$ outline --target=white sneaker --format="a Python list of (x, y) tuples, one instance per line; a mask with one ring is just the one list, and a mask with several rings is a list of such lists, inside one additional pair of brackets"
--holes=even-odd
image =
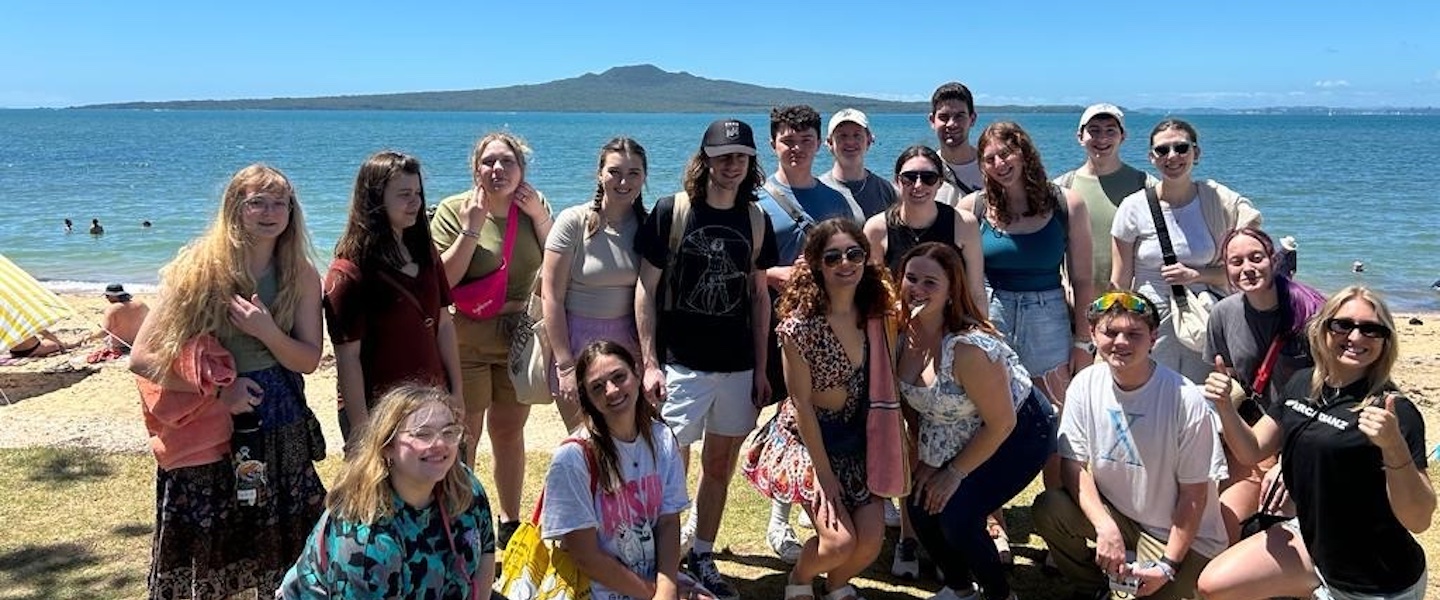
[(919, 574), (919, 563), (917, 550), (918, 542), (914, 539), (902, 539), (895, 545), (891, 569), (892, 576), (905, 579), (917, 579)]
[(901, 526), (901, 514), (893, 499), (888, 499), (884, 501), (884, 520), (886, 527), (897, 528)]
[(793, 529), (787, 524), (772, 524), (767, 528), (766, 539), (771, 548), (780, 559), (788, 564), (793, 565), (798, 562), (803, 549)]
[(806, 529), (814, 530), (814, 525), (810, 517), (808, 512), (801, 511), (797, 520), (799, 526)]
[(934, 595), (930, 596), (928, 600), (979, 600), (978, 590), (973, 587), (964, 594), (959, 593), (947, 586), (942, 588), (939, 592)]
[(682, 526), (682, 530), (680, 533), (680, 548), (682, 557), (687, 556), (693, 547), (696, 530), (688, 524)]

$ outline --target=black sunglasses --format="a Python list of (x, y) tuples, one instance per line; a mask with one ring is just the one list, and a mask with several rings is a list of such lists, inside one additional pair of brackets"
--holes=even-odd
[(1152, 152), (1158, 157), (1167, 157), (1173, 152), (1178, 155), (1183, 156), (1188, 154), (1194, 145), (1189, 142), (1176, 142), (1178, 143), (1160, 145), (1152, 148)]
[(906, 171), (899, 174), (901, 180), (910, 185), (914, 185), (918, 180), (927, 186), (934, 186), (940, 179), (940, 173), (926, 170), (927, 171)]
[(1347, 318), (1329, 318), (1325, 323), (1327, 329), (1333, 333), (1347, 336), (1353, 331), (1358, 329), (1362, 336), (1375, 339), (1389, 339), (1393, 332), (1383, 324), (1370, 322), (1362, 322)]
[(822, 262), (827, 267), (837, 267), (842, 261), (858, 264), (863, 264), (867, 257), (866, 251), (858, 246), (850, 246), (844, 250), (834, 249), (826, 250), (822, 255)]

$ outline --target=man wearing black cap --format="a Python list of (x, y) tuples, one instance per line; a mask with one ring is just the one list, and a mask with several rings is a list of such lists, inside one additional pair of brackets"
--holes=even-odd
[[(712, 122), (686, 168), (682, 192), (660, 199), (635, 236), (635, 249), (643, 258), (635, 307), (642, 352), (643, 388), (647, 397), (660, 402), (661, 415), (683, 448), (681, 455), (689, 459), (688, 445), (703, 439), (699, 485), (685, 533), (694, 546), (683, 558), (700, 583), (720, 600), (738, 599), (738, 592), (717, 572), (712, 553), (739, 453), (771, 391), (763, 369), (755, 368), (765, 363), (770, 308), (764, 270), (776, 264), (778, 252), (771, 220), (757, 206), (756, 190), (762, 183), (752, 128), (740, 120), (724, 119)], [(671, 524), (662, 522), (654, 534), (660, 539)]]
[(98, 357), (103, 353), (103, 359), (114, 358), (128, 354), (134, 342), (141, 325), (148, 314), (148, 306), (142, 301), (136, 300), (118, 282), (107, 285), (104, 295), (110, 304), (105, 308), (100, 329), (90, 334), (83, 342), (105, 338), (105, 347), (91, 355)]

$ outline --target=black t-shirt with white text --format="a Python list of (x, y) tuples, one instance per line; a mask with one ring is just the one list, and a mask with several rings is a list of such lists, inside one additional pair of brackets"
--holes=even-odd
[[(1363, 395), (1370, 385), (1364, 379), (1339, 390), (1329, 387), (1318, 402), (1310, 391), (1312, 369), (1305, 369), (1289, 380), (1280, 401), (1271, 405), (1268, 413), (1280, 426), (1284, 440), (1290, 440), (1281, 458), (1285, 485), (1295, 503), (1302, 536), (1315, 565), (1330, 586), (1343, 591), (1361, 594), (1394, 594), (1415, 584), (1425, 569), (1425, 554), (1410, 532), (1397, 520), (1389, 503), (1381, 451), (1358, 427), (1358, 406), (1367, 400)], [(1411, 401), (1398, 396), (1394, 404), (1400, 430), (1417, 468), (1427, 469), (1424, 421)]]
[[(657, 299), (657, 348), (665, 363), (675, 363), (697, 371), (730, 373), (753, 369), (755, 365), (754, 336), (751, 320), (754, 298), (753, 270), (774, 267), (778, 260), (777, 243), (769, 217), (763, 214), (763, 240), (759, 255), (752, 268), (752, 233), (748, 202), (741, 201), (728, 210), (714, 209), (704, 202), (692, 199), (690, 217), (679, 247), (679, 255), (673, 272), (663, 272)], [(675, 198), (668, 196), (659, 200), (635, 235), (635, 251), (652, 265), (666, 271), (669, 259), (669, 239)], [(664, 300), (666, 294), (672, 294), (673, 304), (666, 310)]]

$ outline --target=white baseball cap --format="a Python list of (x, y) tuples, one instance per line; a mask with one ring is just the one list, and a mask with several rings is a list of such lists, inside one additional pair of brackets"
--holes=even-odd
[(1089, 122), (1094, 118), (1098, 116), (1105, 115), (1111, 116), (1117, 121), (1122, 132), (1125, 130), (1124, 115), (1123, 111), (1117, 106), (1107, 103), (1098, 103), (1090, 106), (1084, 111), (1080, 119), (1078, 129), (1084, 129)]
[(839, 125), (847, 122), (851, 122), (859, 125), (869, 131), (868, 118), (862, 111), (852, 108), (846, 108), (836, 112), (831, 118), (827, 130), (827, 139), (832, 136)]

